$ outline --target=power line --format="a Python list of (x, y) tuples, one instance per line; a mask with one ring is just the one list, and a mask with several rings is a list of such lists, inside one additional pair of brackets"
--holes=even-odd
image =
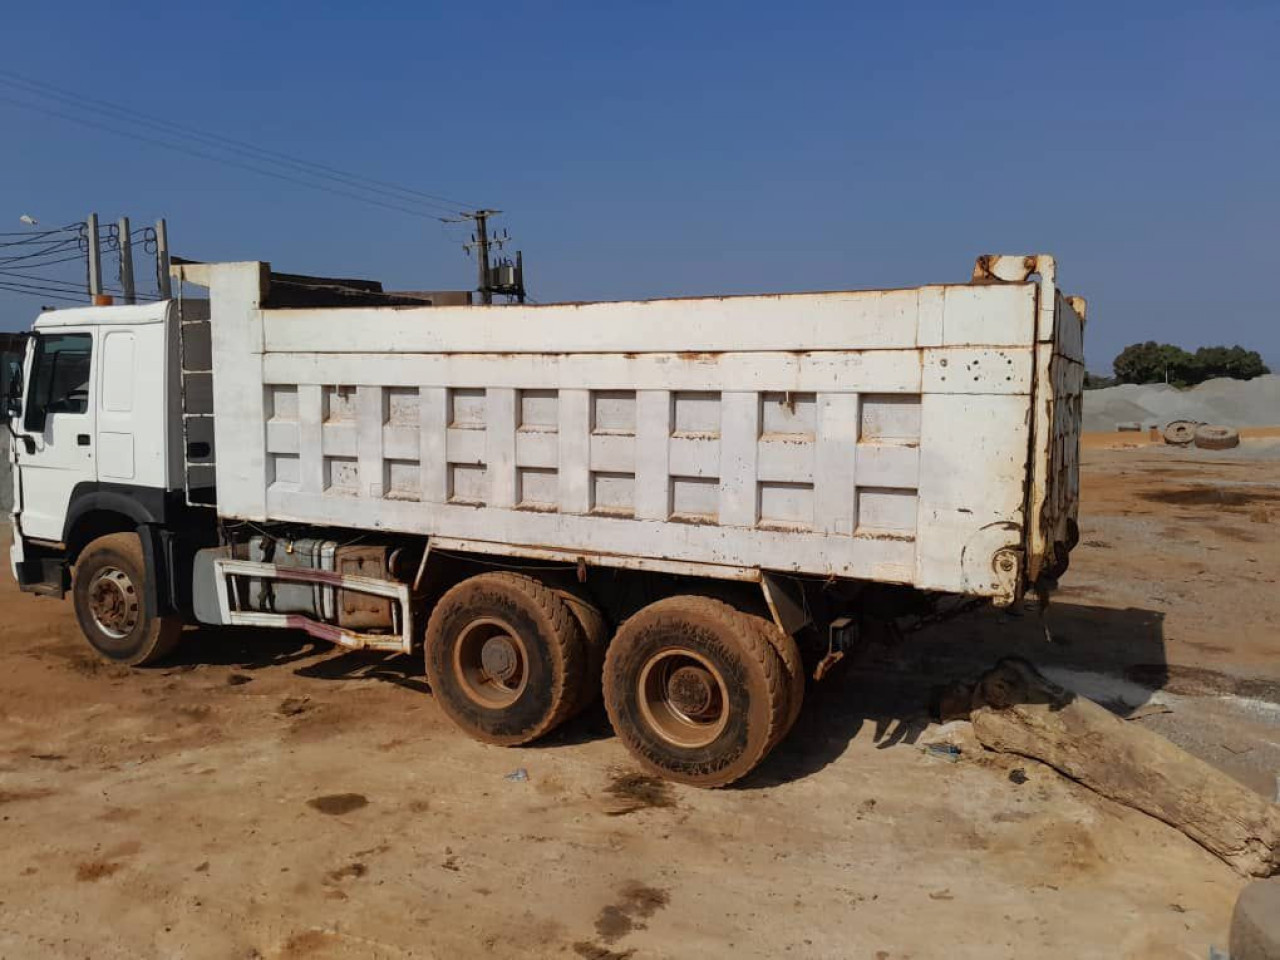
[(73, 302), (80, 303), (85, 301), (85, 295), (75, 296), (68, 291), (51, 289), (32, 284), (23, 284), (0, 281), (0, 288), (12, 292), (35, 296), (42, 296), (66, 302)]
[(46, 239), (42, 238), (21, 240), (11, 240), (0, 242), (0, 248), (4, 248), (24, 246), (51, 246), (63, 242), (68, 238), (59, 239), (55, 237)]
[(403, 213), (425, 219), (443, 221), (444, 217), (389, 203), (317, 183), (312, 183), (226, 157), (221, 157), (183, 145), (121, 130), (99, 122), (54, 110), (35, 104), (26, 103), (6, 97), (0, 97), (0, 102), (41, 113), (102, 130), (130, 139), (136, 140), (208, 160), (242, 168), (266, 176)]
[(104, 110), (121, 116), (125, 119), (201, 141), (227, 149), (246, 151), (258, 157), (327, 174), (347, 182), (354, 181), (386, 189), (402, 196), (445, 204), (448, 210), (473, 208), (473, 204), (388, 181), (381, 180), (265, 148), (252, 143), (198, 129), (114, 103), (82, 94), (8, 70), (0, 69), (0, 81), (19, 86), (38, 95), (78, 105), (89, 104), (96, 110)]
[(78, 259), (82, 256), (79, 252), (73, 257), (69, 257), (64, 260), (45, 260), (44, 258), (53, 257), (68, 250), (79, 247), (79, 237), (60, 242), (58, 246), (21, 255), (0, 258), (0, 264), (10, 264), (18, 262), (35, 261), (40, 262), (25, 263), (26, 267), (47, 265), (72, 259)]
[[(79, 229), (83, 224), (76, 223), (53, 229), (41, 231), (30, 231), (0, 232), (0, 237), (17, 237), (24, 238), (14, 243), (33, 242), (62, 233)], [(11, 245), (8, 243), (0, 243), (0, 246)]]
[(10, 270), (0, 269), (0, 276), (11, 278), (18, 280), (29, 280), (64, 286), (77, 290), (82, 288), (84, 284), (78, 284), (74, 282), (56, 278)]
[[(23, 77), (10, 71), (0, 70), (0, 81), (25, 93), (61, 102), (81, 111), (105, 111), (130, 124), (143, 126), (170, 136), (205, 144), (213, 148), (286, 168), (310, 177), (327, 180), (404, 203), (435, 208), (450, 213), (469, 208), (470, 204), (299, 158), (220, 135), (210, 134), (99, 99), (82, 96), (55, 86)], [(158, 141), (149, 141), (213, 160), (288, 179), (279, 173), (273, 173), (226, 158), (195, 152), (190, 146)], [(68, 116), (45, 107), (9, 100), (11, 104), (31, 109), (37, 109), (74, 122), (89, 123), (84, 118)], [(297, 183), (319, 189), (331, 189), (309, 181), (292, 180)], [(378, 204), (370, 197), (359, 196), (352, 198)], [(390, 206), (402, 212), (410, 212), (402, 206)], [(117, 133), (122, 131), (103, 127)]]

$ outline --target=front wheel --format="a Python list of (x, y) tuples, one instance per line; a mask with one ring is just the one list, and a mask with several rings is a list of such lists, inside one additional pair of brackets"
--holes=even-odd
[(182, 623), (179, 618), (157, 616), (147, 611), (144, 591), (146, 568), (139, 537), (131, 533), (117, 533), (98, 538), (85, 547), (75, 564), (73, 583), (73, 603), (81, 631), (95, 651), (107, 660), (131, 666), (143, 666), (159, 661), (172, 651), (181, 634)]

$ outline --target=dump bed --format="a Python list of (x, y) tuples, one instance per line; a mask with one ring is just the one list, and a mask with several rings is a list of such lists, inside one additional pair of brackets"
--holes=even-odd
[(1084, 303), (1058, 293), (1051, 258), (983, 257), (971, 283), (892, 290), (530, 306), (270, 309), (268, 266), (259, 263), (184, 265), (175, 274), (210, 288), (217, 503), (222, 517), (429, 534), (435, 547), (752, 579), (763, 570), (881, 581), (1011, 601), (1037, 578), (1060, 574), (1075, 533)]

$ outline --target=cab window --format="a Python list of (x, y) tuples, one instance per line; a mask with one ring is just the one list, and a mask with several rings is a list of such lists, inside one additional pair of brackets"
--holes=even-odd
[(88, 333), (38, 335), (33, 362), (23, 426), (27, 431), (38, 432), (43, 430), (48, 416), (59, 414), (84, 414), (88, 408), (91, 365), (92, 335)]
[(7, 420), (11, 414), (20, 411), (23, 385), (23, 363), (27, 339), (25, 334), (0, 333), (0, 402), (4, 403), (3, 419)]

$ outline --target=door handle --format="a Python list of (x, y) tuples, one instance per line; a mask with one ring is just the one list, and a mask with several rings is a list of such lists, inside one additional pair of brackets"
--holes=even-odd
[(76, 441), (78, 446), (90, 446), (90, 434), (77, 434)]

